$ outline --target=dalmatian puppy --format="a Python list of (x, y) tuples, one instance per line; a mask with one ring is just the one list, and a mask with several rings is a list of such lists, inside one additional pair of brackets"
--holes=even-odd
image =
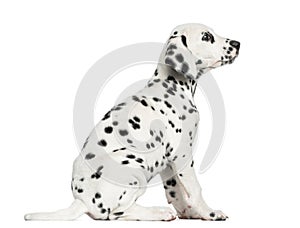
[[(167, 221), (175, 219), (176, 215), (180, 218), (188, 218), (208, 220), (226, 220), (227, 216), (221, 211), (212, 209), (207, 205), (202, 197), (201, 188), (197, 180), (193, 166), (194, 162), (192, 156), (193, 141), (198, 127), (199, 115), (193, 99), (197, 85), (197, 81), (201, 75), (217, 67), (232, 63), (238, 55), (240, 46), (238, 41), (223, 38), (217, 35), (209, 28), (200, 24), (185, 24), (177, 27), (173, 30), (161, 54), (157, 68), (145, 87), (133, 96), (125, 98), (122, 102), (112, 108), (95, 127), (84, 143), (81, 153), (74, 162), (71, 186), (75, 200), (69, 208), (47, 213), (35, 213), (25, 215), (25, 220), (73, 220), (85, 213), (94, 219), (109, 220), (158, 220)], [(167, 207), (144, 207), (137, 204), (136, 200), (145, 192), (148, 182), (157, 174), (161, 176), (168, 202), (173, 205), (177, 213)]]

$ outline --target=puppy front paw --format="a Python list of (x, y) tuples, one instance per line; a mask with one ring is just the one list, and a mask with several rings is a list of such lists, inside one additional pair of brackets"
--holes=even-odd
[(213, 210), (209, 212), (208, 212), (201, 216), (202, 221), (203, 220), (216, 221), (224, 221), (229, 218), (228, 217), (226, 214), (219, 210)]

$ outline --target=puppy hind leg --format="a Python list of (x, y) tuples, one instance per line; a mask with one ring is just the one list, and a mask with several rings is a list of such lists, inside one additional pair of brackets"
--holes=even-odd
[(115, 219), (121, 220), (125, 220), (130, 221), (128, 220), (148, 221), (170, 221), (176, 219), (176, 214), (171, 208), (165, 207), (144, 207), (134, 203), (132, 206), (123, 212), (116, 212), (114, 213)]

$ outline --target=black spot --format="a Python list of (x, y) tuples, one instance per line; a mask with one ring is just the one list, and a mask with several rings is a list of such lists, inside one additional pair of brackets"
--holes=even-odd
[(140, 102), (140, 99), (136, 96), (132, 96), (132, 99), (135, 101)]
[(129, 119), (129, 122), (134, 130), (139, 129), (140, 129), (140, 125), (135, 122), (131, 119)]
[(124, 214), (124, 212), (116, 212), (114, 213), (113, 214), (113, 215), (118, 216), (120, 216)]
[(193, 167), (194, 163), (194, 161), (191, 162), (191, 167)]
[(167, 101), (164, 102), (165, 104), (168, 108), (172, 108), (172, 105)]
[(172, 59), (168, 57), (165, 59), (165, 63), (168, 65), (169, 65), (174, 68), (176, 67), (176, 65)]
[(133, 143), (133, 141), (129, 139), (127, 139), (127, 142), (131, 144)]
[(79, 193), (83, 193), (83, 189), (80, 189), (80, 188), (76, 191)]
[(129, 164), (129, 161), (127, 160), (125, 160), (120, 163), (123, 164), (126, 165), (124, 164)]
[(156, 97), (153, 97), (153, 100), (156, 102), (160, 102), (162, 100)]
[(170, 191), (169, 194), (172, 198), (175, 198), (176, 192), (172, 191)]
[(175, 57), (177, 61), (182, 62), (183, 62), (184, 58), (183, 58), (182, 54), (177, 54)]
[(148, 106), (147, 102), (143, 99), (142, 101), (141, 99), (141, 104), (145, 106)]
[(109, 134), (113, 132), (113, 128), (109, 126), (107, 128), (106, 126), (104, 130), (105, 132), (105, 133)]
[(87, 160), (91, 159), (95, 157), (95, 154), (91, 153), (87, 153), (89, 154), (86, 154), (85, 159)]
[(101, 194), (97, 192), (95, 195), (96, 200), (97, 199), (101, 198)]
[(155, 139), (156, 141), (161, 142), (161, 138), (158, 136), (156, 136)]
[(167, 78), (167, 80), (172, 81), (176, 84), (179, 83), (177, 81), (173, 76), (169, 75)]
[(99, 203), (101, 204), (98, 204), (98, 208), (102, 208), (103, 207), (103, 203)]
[(84, 178), (80, 178), (79, 181), (83, 182), (84, 180)]
[(115, 126), (119, 125), (118, 124), (118, 122), (116, 121), (114, 121), (111, 123)]
[(187, 63), (183, 63), (181, 69), (181, 70), (183, 73), (187, 73), (189, 69), (189, 67)]
[(123, 109), (119, 106), (115, 107), (111, 110), (113, 111), (117, 111)]
[(154, 84), (150, 82), (149, 84), (148, 82), (148, 87), (150, 87), (154, 85)]
[(155, 167), (158, 167), (159, 163), (157, 160), (155, 163)]
[(155, 76), (159, 75), (158, 74), (158, 70), (156, 69), (154, 73)]
[(143, 161), (143, 159), (141, 158), (137, 158), (135, 161), (139, 163), (142, 163)]
[(215, 217), (215, 213), (213, 212), (211, 212), (210, 215), (210, 217)]
[(101, 210), (101, 213), (105, 213), (106, 211), (105, 207), (104, 209), (103, 207)]
[(202, 64), (202, 62), (199, 58), (196, 63), (198, 66), (198, 64)]
[(95, 204), (95, 198), (92, 198), (92, 203)]
[(168, 120), (168, 122), (171, 126), (173, 129), (175, 127), (174, 123), (170, 120)]
[(99, 141), (98, 144), (99, 146), (103, 146), (103, 147), (107, 146), (107, 142), (103, 139)]
[(150, 145), (147, 143), (146, 145), (147, 149), (150, 149)]
[(119, 134), (122, 136), (124, 136), (128, 135), (128, 131), (126, 130), (119, 130)]
[(172, 44), (170, 44), (168, 48), (169, 49), (177, 49), (176, 45)]
[(98, 173), (102, 172), (101, 171), (104, 167), (102, 165), (98, 167), (97, 172)]
[(174, 51), (172, 50), (168, 50), (167, 53), (167, 55), (173, 55), (174, 53)]
[(92, 174), (91, 176), (92, 180), (94, 178), (99, 179), (101, 177), (102, 173), (101, 172), (99, 173), (95, 172), (97, 173)]
[(120, 103), (119, 102), (118, 106), (125, 106), (127, 104), (124, 102)]
[(155, 148), (153, 147), (155, 147), (154, 143), (150, 143), (151, 147)]
[(190, 108), (188, 111), (190, 113), (197, 112), (195, 109)]
[(226, 219), (224, 219), (220, 217), (219, 217), (214, 220), (216, 221), (224, 221)]
[(186, 40), (186, 36), (182, 35), (181, 38), (181, 40), (184, 46), (187, 47), (188, 47), (187, 44)]
[(188, 90), (189, 90), (189, 86), (186, 81), (185, 84)]
[(131, 154), (128, 154), (126, 157), (130, 159), (135, 159), (135, 155)]
[(163, 137), (163, 134), (161, 130), (160, 132), (160, 136)]
[(111, 117), (110, 116), (111, 111), (108, 111), (104, 116), (102, 119), (103, 120), (105, 120)]
[(168, 93), (171, 95), (175, 95), (175, 93), (170, 89), (168, 89), (167, 92)]
[(176, 186), (176, 181), (173, 177), (172, 179), (167, 180), (166, 184), (170, 186), (174, 186), (172, 187)]
[(133, 118), (136, 122), (140, 122), (140, 119), (136, 116), (133, 117)]
[(168, 88), (168, 85), (164, 82), (162, 82), (162, 86), (165, 88)]

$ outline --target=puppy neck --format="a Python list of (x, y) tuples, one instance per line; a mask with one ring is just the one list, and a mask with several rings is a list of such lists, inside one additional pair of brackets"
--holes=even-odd
[(178, 88), (180, 91), (178, 92), (184, 92), (189, 98), (193, 98), (194, 96), (197, 85), (197, 81), (191, 79), (187, 79), (184, 75), (179, 73), (171, 68), (170, 66), (162, 64), (158, 64), (157, 68), (148, 83), (148, 87), (149, 85), (151, 86), (155, 84), (161, 84), (165, 81), (171, 82), (175, 84)]

